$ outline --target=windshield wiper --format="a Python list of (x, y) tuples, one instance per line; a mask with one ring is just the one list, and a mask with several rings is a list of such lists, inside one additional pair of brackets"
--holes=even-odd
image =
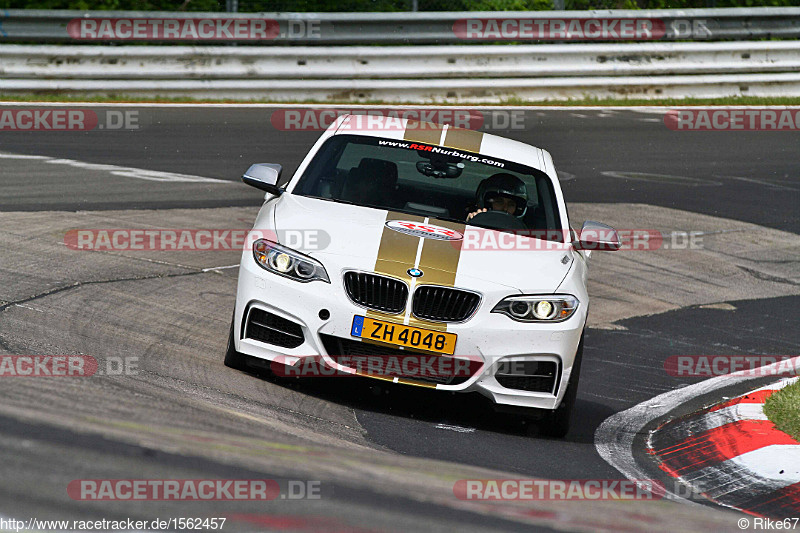
[(303, 195), (309, 198), (317, 199), (336, 203), (341, 203), (351, 205), (361, 205), (354, 202), (340, 199), (332, 198), (321, 197), (312, 195)]
[(320, 197), (311, 195), (307, 195), (306, 197), (327, 201), (344, 204), (370, 208), (377, 209), (388, 210), (392, 210), (391, 208), (384, 206), (379, 206), (363, 203), (359, 203), (351, 201), (341, 199)]

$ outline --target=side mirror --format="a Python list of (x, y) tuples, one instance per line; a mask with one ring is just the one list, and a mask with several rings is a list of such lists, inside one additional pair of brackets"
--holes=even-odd
[(249, 185), (265, 191), (276, 196), (282, 195), (283, 190), (277, 186), (283, 167), (279, 164), (273, 164), (263, 163), (261, 164), (254, 164), (249, 167), (242, 177), (243, 182)]
[(607, 225), (593, 221), (586, 221), (583, 225), (577, 240), (572, 243), (575, 249), (580, 250), (600, 250), (613, 251), (617, 250), (622, 246), (618, 235), (615, 229)]

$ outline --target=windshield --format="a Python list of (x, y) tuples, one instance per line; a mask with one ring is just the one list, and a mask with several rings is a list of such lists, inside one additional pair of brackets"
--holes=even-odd
[[(459, 222), (497, 230), (559, 230), (561, 226), (553, 188), (549, 177), (541, 171), (512, 162), (469, 152), (420, 143), (351, 135), (337, 135), (328, 140), (320, 149), (294, 189), (293, 193), (317, 198)], [(559, 236), (558, 231), (547, 233)]]

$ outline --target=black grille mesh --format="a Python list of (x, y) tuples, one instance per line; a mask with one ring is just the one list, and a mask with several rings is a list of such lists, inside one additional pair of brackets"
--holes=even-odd
[(360, 272), (347, 272), (344, 276), (345, 287), (349, 297), (358, 304), (368, 308), (388, 313), (397, 314), (404, 311), (408, 295), (408, 288), (404, 283), (396, 279), (378, 275)]
[(475, 312), (480, 302), (480, 296), (470, 292), (446, 287), (430, 286), (422, 286), (415, 290), (412, 310), (414, 315), (419, 318), (447, 322), (457, 322), (466, 320)]
[(523, 376), (497, 375), (496, 379), (500, 385), (506, 388), (534, 392), (538, 392), (549, 393), (553, 392), (554, 377), (534, 376)]

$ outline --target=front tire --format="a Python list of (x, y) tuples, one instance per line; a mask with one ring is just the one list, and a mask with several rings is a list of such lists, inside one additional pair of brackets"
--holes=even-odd
[(564, 398), (558, 408), (554, 410), (547, 416), (543, 422), (542, 433), (549, 437), (558, 438), (562, 438), (566, 436), (569, 431), (572, 413), (576, 400), (583, 352), (584, 340), (584, 334), (582, 333), (573, 364), (572, 371)]
[(233, 324), (233, 319), (232, 319), (226, 353), (224, 360), (225, 366), (238, 370), (243, 371), (247, 370), (247, 356), (237, 351), (236, 351), (233, 337), (234, 333)]

